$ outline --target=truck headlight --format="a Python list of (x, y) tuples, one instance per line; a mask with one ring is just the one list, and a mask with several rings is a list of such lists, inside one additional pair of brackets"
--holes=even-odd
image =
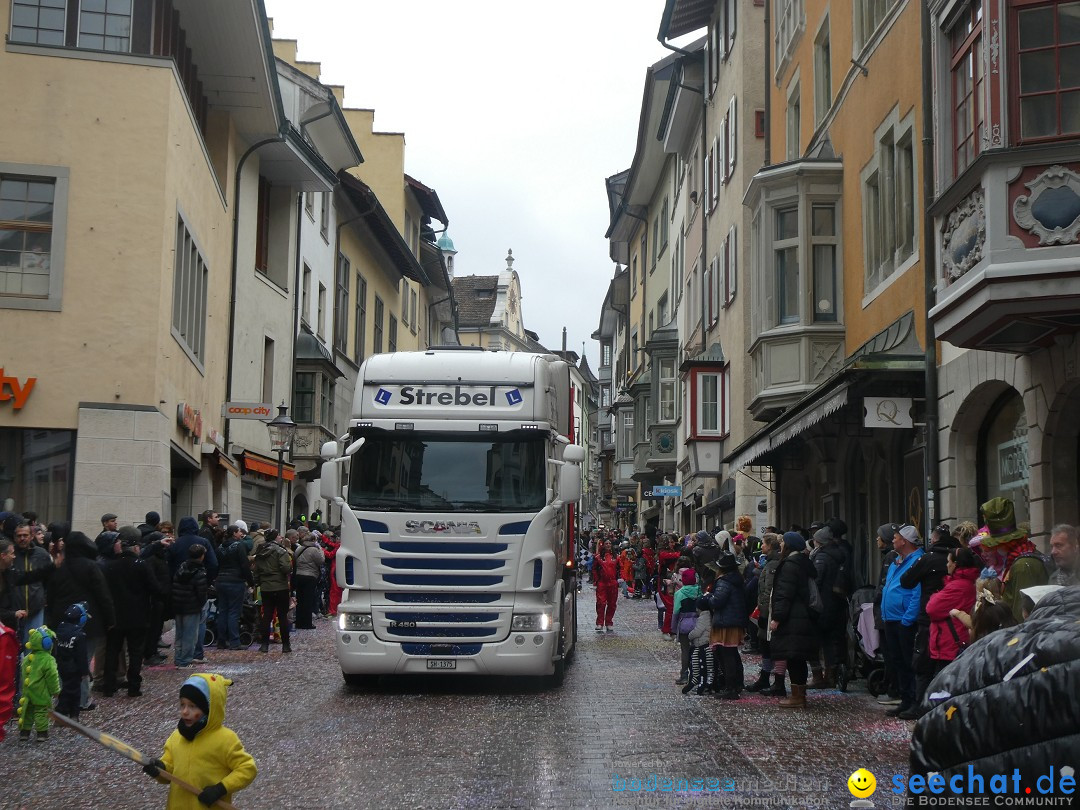
[(546, 631), (551, 629), (552, 625), (552, 613), (538, 613), (536, 614), (515, 614), (512, 619), (511, 631)]
[(373, 620), (371, 614), (339, 612), (338, 621), (339, 629), (343, 631), (373, 631)]

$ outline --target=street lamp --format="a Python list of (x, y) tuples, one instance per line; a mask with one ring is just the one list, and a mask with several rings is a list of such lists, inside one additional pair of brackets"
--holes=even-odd
[(278, 415), (267, 424), (270, 440), (271, 449), (276, 451), (278, 456), (276, 494), (273, 514), (274, 520), (273, 525), (280, 531), (283, 527), (279, 526), (281, 517), (281, 504), (283, 481), (283, 453), (290, 448), (297, 425), (287, 413), (288, 409), (284, 402), (278, 406)]

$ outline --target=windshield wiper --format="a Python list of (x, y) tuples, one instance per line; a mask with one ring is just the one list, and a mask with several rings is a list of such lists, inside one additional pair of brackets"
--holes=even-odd
[(487, 501), (474, 500), (472, 501), (458, 501), (451, 503), (456, 511), (498, 511), (500, 505)]
[(395, 499), (381, 498), (362, 498), (357, 502), (351, 502), (350, 506), (355, 509), (367, 510), (398, 511), (408, 511), (414, 508), (413, 504)]

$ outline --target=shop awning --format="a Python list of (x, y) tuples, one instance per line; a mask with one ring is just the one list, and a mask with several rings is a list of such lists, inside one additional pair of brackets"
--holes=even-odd
[(826, 393), (817, 393), (798, 403), (771, 424), (763, 428), (722, 460), (729, 465), (730, 472), (734, 473), (812, 427), (847, 404), (850, 382), (846, 382)]
[[(213, 456), (217, 464), (232, 474), (238, 476), (241, 474), (238, 465), (227, 455), (219, 450), (215, 449)], [(276, 464), (275, 466), (275, 476), (276, 474)]]
[[(245, 451), (242, 456), (244, 469), (251, 472), (257, 472), (277, 479), (278, 473), (278, 465), (277, 460), (255, 454), (249, 451)], [(295, 473), (294, 465), (286, 463), (282, 465), (282, 479), (290, 481), (294, 479)]]

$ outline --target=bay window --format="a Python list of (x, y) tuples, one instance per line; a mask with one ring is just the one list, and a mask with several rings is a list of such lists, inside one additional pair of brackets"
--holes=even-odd
[(953, 177), (958, 176), (982, 150), (982, 145), (985, 122), (984, 95), (984, 69), (981, 55), (982, 33), (982, 13), (981, 0), (975, 0), (952, 27), (948, 34), (951, 52), (950, 67), (953, 121)]
[(1019, 139), (1023, 142), (1073, 136), (1080, 132), (1080, 0), (1060, 1), (1049, 3), (1014, 3), (1011, 22), (1016, 44), (1014, 59), (1014, 93), (1019, 110)]
[(696, 372), (696, 394), (697, 412), (695, 426), (695, 435), (721, 437), (727, 436), (730, 431), (730, 365), (725, 365), (722, 370)]
[(813, 266), (813, 321), (818, 322), (837, 322), (837, 254), (838, 240), (836, 228), (836, 210), (834, 205), (816, 205), (812, 205), (811, 229), (812, 258)]
[(660, 358), (659, 363), (659, 421), (664, 422), (674, 421), (676, 412), (676, 401), (675, 397), (676, 387), (675, 362), (674, 358)]
[(799, 286), (800, 282), (799, 261), (799, 244), (798, 205), (777, 210), (774, 217), (776, 222), (774, 249), (778, 311), (776, 317), (779, 324), (795, 323), (799, 322)]

